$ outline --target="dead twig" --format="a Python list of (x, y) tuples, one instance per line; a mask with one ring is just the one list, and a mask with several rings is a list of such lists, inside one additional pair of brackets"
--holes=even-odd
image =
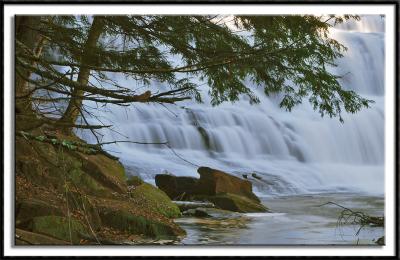
[(337, 223), (337, 227), (340, 228), (345, 225), (354, 225), (359, 226), (355, 234), (357, 236), (358, 236), (361, 230), (366, 226), (379, 227), (383, 227), (384, 225), (384, 217), (381, 217), (371, 216), (363, 212), (359, 211), (355, 211), (334, 202), (328, 202), (318, 206), (316, 207), (321, 207), (327, 205), (333, 205), (338, 207), (342, 209), (338, 217)]

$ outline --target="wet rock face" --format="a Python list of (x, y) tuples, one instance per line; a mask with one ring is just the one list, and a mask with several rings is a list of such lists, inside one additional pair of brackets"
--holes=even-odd
[(219, 193), (218, 195), (205, 197), (203, 198), (215, 204), (216, 207), (218, 208), (235, 212), (247, 213), (252, 212), (269, 212), (268, 208), (260, 203), (243, 196), (238, 195), (229, 193)]
[(179, 177), (171, 175), (165, 174), (158, 174), (155, 178), (155, 182), (158, 188), (162, 190), (172, 199), (180, 200), (184, 199), (188, 199), (191, 195), (197, 194), (197, 189), (198, 179), (191, 177)]
[(200, 180), (192, 177), (178, 177), (171, 175), (164, 174), (156, 175), (155, 181), (157, 186), (167, 194), (171, 199), (178, 200), (187, 200), (201, 202), (207, 201), (213, 203), (217, 208), (237, 212), (264, 212), (269, 210), (261, 204), (259, 199), (252, 191), (252, 183), (248, 181), (218, 170), (206, 167), (200, 167), (198, 171), (200, 175)]
[(237, 177), (218, 170), (206, 167), (200, 167), (198, 170), (200, 177), (198, 184), (198, 194), (212, 196), (222, 193), (229, 193), (239, 195), (255, 201), (260, 202), (258, 198), (252, 191), (252, 185), (250, 181), (241, 179)]
[(164, 191), (171, 199), (178, 200), (189, 199), (197, 195), (214, 196), (221, 193), (229, 193), (239, 195), (255, 201), (260, 202), (258, 198), (252, 191), (252, 183), (248, 181), (218, 170), (206, 167), (201, 167), (197, 170), (200, 175), (200, 179), (192, 177), (179, 177), (167, 174), (160, 174), (156, 175), (155, 180), (157, 187)]

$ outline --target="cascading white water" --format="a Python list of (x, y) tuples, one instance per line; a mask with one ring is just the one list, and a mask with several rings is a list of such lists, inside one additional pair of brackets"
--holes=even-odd
[[(178, 105), (134, 104), (128, 108), (112, 107), (112, 113), (99, 112), (98, 116), (102, 116), (113, 122), (117, 131), (127, 136), (130, 141), (157, 142), (167, 141), (178, 155), (196, 165), (212, 167), (238, 174), (245, 172), (257, 172), (263, 179), (254, 181), (255, 190), (261, 197), (273, 194), (294, 194), (298, 193), (347, 191), (383, 194), (384, 170), (384, 19), (378, 16), (365, 16), (358, 22), (350, 22), (331, 30), (331, 36), (348, 47), (345, 57), (337, 61), (339, 66), (333, 70), (337, 75), (345, 75), (341, 82), (345, 88), (354, 90), (363, 96), (375, 101), (372, 107), (353, 115), (344, 114), (344, 125), (338, 119), (322, 118), (306, 102), (289, 113), (281, 110), (275, 97), (266, 97), (261, 90), (255, 89), (262, 102), (256, 105), (251, 105), (245, 100), (234, 103), (225, 103), (216, 107), (210, 106), (206, 96), (204, 105), (186, 101)], [(143, 145), (120, 143), (104, 147), (119, 156), (130, 174), (138, 174), (148, 181), (153, 181), (155, 175), (166, 170), (176, 175), (197, 176), (197, 167), (183, 160), (167, 147), (162, 145)], [(121, 135), (108, 130), (103, 130), (104, 140), (122, 140)], [(87, 132), (80, 133), (87, 141), (94, 142), (93, 137)], [(122, 83), (125, 79), (121, 77), (117, 79)]]

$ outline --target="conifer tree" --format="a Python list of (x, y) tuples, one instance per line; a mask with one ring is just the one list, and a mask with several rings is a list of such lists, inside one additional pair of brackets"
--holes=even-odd
[[(58, 107), (59, 117), (50, 116), (53, 112), (44, 113), (36, 109), (40, 121), (70, 129), (74, 127), (94, 128), (101, 126), (76, 125), (76, 118), (82, 113), (82, 104), (84, 100), (121, 105), (136, 102), (172, 103), (193, 98), (201, 102), (197, 81), (192, 81), (193, 77), (201, 79), (207, 83), (212, 104), (217, 105), (225, 101), (236, 101), (244, 94), (252, 103), (260, 101), (245, 82), (249, 81), (263, 88), (266, 95), (280, 93), (282, 99), (279, 105), (284, 109), (290, 110), (307, 99), (320, 114), (340, 118), (343, 110), (354, 113), (369, 105), (373, 101), (362, 98), (355, 92), (343, 89), (338, 80), (339, 76), (329, 73), (328, 68), (335, 65), (335, 60), (343, 55), (346, 47), (329, 36), (328, 29), (334, 25), (348, 19), (359, 19), (355, 16), (323, 16), (301, 15), (271, 16), (158, 16), (154, 15), (94, 16), (39, 16), (34, 24), (22, 24), (16, 38), (16, 81), (25, 82), (23, 91), (17, 91), (17, 99), (32, 102), (56, 102), (67, 101), (68, 105), (62, 110)], [(153, 93), (143, 88), (139, 91), (130, 86), (122, 86), (112, 80), (111, 75), (117, 73), (129, 77), (147, 87), (154, 80), (169, 86), (169, 90), (161, 93)], [(29, 43), (23, 38), (23, 29), (32, 31), (42, 40), (39, 54), (35, 49), (39, 41)]]

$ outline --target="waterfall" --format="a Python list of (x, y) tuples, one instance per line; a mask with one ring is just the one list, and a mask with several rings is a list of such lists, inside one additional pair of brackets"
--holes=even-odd
[[(115, 131), (101, 130), (105, 140), (124, 140), (121, 134), (127, 136), (129, 140), (147, 142), (160, 142), (167, 141), (172, 150), (164, 145), (146, 145), (122, 143), (104, 146), (112, 153), (120, 157), (129, 174), (139, 175), (146, 180), (154, 183), (154, 176), (165, 171), (178, 175), (198, 177), (196, 165), (213, 167), (235, 174), (254, 172), (261, 176), (263, 180), (254, 180), (254, 188), (258, 195), (265, 196), (276, 194), (292, 194), (322, 192), (338, 192), (345, 191), (383, 194), (384, 189), (384, 19), (379, 16), (363, 16), (361, 21), (342, 24), (331, 30), (331, 36), (349, 48), (345, 56), (337, 61), (339, 66), (332, 69), (335, 74), (343, 75), (341, 82), (344, 88), (354, 90), (363, 96), (375, 101), (371, 109), (365, 109), (356, 114), (344, 114), (344, 125), (335, 118), (321, 118), (306, 101), (291, 112), (280, 110), (276, 97), (266, 97), (259, 88), (253, 87), (261, 100), (261, 104), (251, 105), (245, 100), (213, 107), (209, 103), (206, 96), (204, 104), (187, 101), (177, 105), (133, 104), (129, 108), (113, 106), (110, 113), (99, 111), (97, 115), (115, 124)], [(84, 131), (79, 133), (86, 141), (95, 142), (89, 131)], [(120, 82), (130, 83), (126, 78), (115, 78)]]

